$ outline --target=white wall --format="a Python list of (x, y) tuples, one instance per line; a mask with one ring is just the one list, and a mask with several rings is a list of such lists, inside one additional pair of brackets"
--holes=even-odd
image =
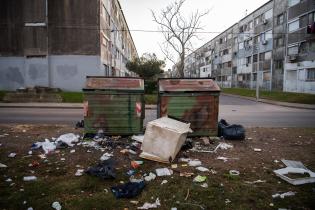
[(21, 87), (46, 86), (56, 87), (68, 91), (81, 91), (85, 84), (86, 76), (104, 76), (104, 71), (100, 61), (100, 56), (70, 55), (64, 55), (60, 56), (50, 56), (46, 58), (5, 57), (0, 57), (0, 90), (15, 90)]

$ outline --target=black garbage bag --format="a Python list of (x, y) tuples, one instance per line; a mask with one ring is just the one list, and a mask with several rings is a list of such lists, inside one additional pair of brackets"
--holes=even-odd
[(120, 185), (112, 187), (111, 188), (112, 193), (113, 193), (116, 198), (131, 198), (135, 197), (141, 193), (145, 186), (145, 182), (143, 181), (139, 182), (129, 182), (125, 184)]
[(181, 148), (182, 151), (185, 151), (193, 148), (194, 145), (192, 140), (190, 139), (186, 139), (184, 143)]
[(116, 176), (115, 172), (114, 163), (113, 161), (109, 159), (102, 162), (93, 167), (90, 167), (84, 172), (90, 175), (93, 175), (99, 177), (103, 179), (114, 179)]
[(225, 138), (223, 139), (232, 140), (244, 140), (245, 138), (245, 130), (243, 126), (242, 125), (234, 124), (230, 125), (230, 124), (225, 121), (227, 120), (221, 119), (218, 124), (218, 135), (219, 137), (223, 136)]

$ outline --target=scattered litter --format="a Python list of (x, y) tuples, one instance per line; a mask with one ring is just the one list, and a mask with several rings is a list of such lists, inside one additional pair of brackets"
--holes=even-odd
[(62, 161), (63, 161), (67, 160), (64, 158), (59, 159)]
[(263, 149), (255, 148), (254, 147), (254, 151), (257, 152), (261, 152), (262, 150)]
[(196, 176), (193, 180), (193, 182), (204, 182), (205, 181), (207, 177), (205, 176), (201, 176), (200, 175)]
[(240, 174), (240, 172), (236, 170), (230, 170), (229, 173), (230, 175), (235, 176), (239, 176)]
[(104, 161), (109, 159), (114, 155), (111, 153), (104, 153), (100, 158), (101, 161)]
[(129, 172), (128, 170), (126, 174), (129, 176), (131, 176), (135, 174), (135, 170), (129, 170)]
[(32, 207), (28, 207), (27, 210), (33, 210), (33, 208)]
[(248, 137), (247, 140), (252, 140), (252, 138), (250, 137)]
[(38, 161), (34, 161), (28, 165), (30, 166), (28, 167), (36, 167), (40, 165)]
[(157, 207), (161, 205), (160, 202), (159, 198), (158, 197), (154, 203), (147, 203), (149, 202), (144, 203), (144, 205), (140, 207), (136, 208), (139, 209), (146, 209), (159, 208)]
[(180, 172), (180, 176), (182, 177), (182, 176), (186, 177), (190, 177), (194, 175), (194, 173), (190, 172)]
[(9, 167), (7, 165), (0, 163), (0, 168), (4, 168)]
[(264, 183), (267, 181), (265, 180), (259, 180), (261, 179), (254, 181), (245, 181), (246, 184), (253, 184), (260, 183)]
[(212, 169), (209, 171), (213, 174), (217, 174), (217, 171), (216, 171)]
[(210, 141), (208, 137), (203, 137), (199, 138), (201, 139), (204, 145), (210, 145)]
[(131, 139), (136, 141), (142, 143), (144, 138), (144, 135), (133, 135), (131, 138)]
[(46, 157), (46, 155), (45, 154), (41, 154), (37, 156), (41, 158), (41, 159), (45, 159)]
[(239, 158), (229, 158), (221, 156), (220, 156), (215, 159), (221, 160), (225, 162), (230, 159), (239, 160)]
[(179, 161), (182, 162), (188, 162), (192, 159), (188, 158), (180, 158)]
[(77, 169), (76, 174), (75, 172), (75, 176), (82, 176), (84, 171), (84, 169)]
[[(274, 172), (277, 176), (291, 184), (295, 185), (299, 185), (309, 183), (314, 183), (315, 181), (315, 173), (305, 167), (302, 162), (298, 161), (284, 160), (280, 160), (288, 167), (282, 169), (274, 170)], [(290, 173), (301, 174), (306, 174), (310, 175), (308, 177), (296, 178), (294, 179), (287, 176), (286, 175)]]
[(133, 150), (130, 149), (129, 148), (128, 153), (135, 155), (138, 153)]
[(222, 137), (223, 135), (224, 139), (231, 140), (244, 140), (245, 138), (245, 130), (243, 126), (241, 125), (233, 124), (231, 125), (226, 122), (226, 120), (222, 119), (221, 119), (218, 124), (218, 136)]
[(200, 166), (196, 168), (198, 170), (202, 172), (208, 172), (209, 170), (210, 169)]
[(113, 166), (113, 161), (109, 160), (106, 160), (98, 164), (94, 167), (91, 167), (86, 170), (86, 173), (90, 175), (93, 175), (99, 177), (103, 179), (111, 179), (116, 177), (115, 170)]
[(62, 208), (62, 207), (59, 202), (53, 202), (52, 204), (52, 208), (56, 209), (57, 210), (61, 210)]
[(16, 153), (11, 153), (7, 156), (10, 158), (14, 158), (16, 155)]
[(58, 139), (57, 137), (56, 143), (60, 142), (64, 142), (65, 143), (69, 146), (71, 147), (75, 145), (72, 143), (75, 143), (79, 141), (79, 135), (76, 135), (72, 133), (67, 133), (69, 134), (65, 134), (61, 135)]
[(36, 181), (37, 179), (37, 177), (35, 176), (25, 176), (24, 178), (23, 176), (23, 181)]
[(206, 183), (202, 183), (204, 184), (199, 185), (204, 188), (208, 188), (208, 184)]
[(154, 180), (156, 177), (156, 175), (154, 173), (150, 172), (149, 175), (144, 177), (145, 181), (149, 182), (150, 181)]
[(168, 183), (168, 181), (167, 180), (163, 180), (161, 183), (161, 185)]
[(47, 139), (45, 139), (45, 142), (37, 142), (36, 144), (41, 146), (45, 153), (46, 154), (53, 152), (56, 148), (56, 146), (54, 142), (51, 142)]
[(9, 182), (11, 182), (14, 181), (10, 178), (8, 178), (4, 181)]
[(143, 178), (142, 177), (138, 179), (139, 178), (136, 178), (133, 176), (132, 175), (129, 179), (130, 182), (134, 183), (138, 183), (143, 182)]
[(184, 142), (184, 143), (181, 148), (182, 151), (184, 151), (192, 149), (194, 146), (194, 144), (192, 140), (187, 138)]
[(5, 133), (5, 134), (0, 135), (0, 138), (8, 136), (10, 134)]
[(29, 152), (28, 150), (28, 155), (32, 155), (33, 152), (30, 150)]
[(163, 117), (149, 122), (147, 125), (142, 146), (143, 151), (140, 155), (140, 157), (151, 160), (166, 163), (172, 162), (181, 148), (186, 138), (188, 132), (192, 132), (193, 131), (189, 128), (191, 124), (187, 124), (167, 117)]
[(143, 181), (139, 182), (129, 182), (125, 184), (120, 185), (113, 187), (111, 187), (111, 190), (115, 197), (118, 198), (132, 198), (140, 194), (144, 188), (145, 186), (145, 182)]
[(190, 160), (188, 163), (188, 165), (193, 167), (200, 166), (202, 164), (201, 161), (197, 160)]
[(79, 121), (77, 122), (75, 127), (76, 129), (79, 128), (84, 128), (84, 120)]
[(74, 149), (69, 152), (71, 153), (75, 153), (75, 150)]
[(283, 199), (283, 198), (293, 196), (297, 193), (290, 191), (289, 192), (283, 193), (281, 194), (277, 193), (273, 195), (272, 194), (272, 198), (278, 198), (279, 197)]
[(225, 199), (225, 204), (231, 203), (232, 202), (228, 199)]
[(177, 210), (177, 208), (176, 207), (172, 207), (171, 210)]
[(279, 161), (278, 160), (274, 160), (274, 163), (279, 163)]
[(177, 164), (173, 164), (172, 163), (171, 168), (175, 169), (179, 166)]
[(140, 168), (140, 164), (136, 161), (131, 161), (131, 163), (130, 164), (132, 168), (137, 169), (139, 166)]
[(138, 201), (133, 200), (129, 202), (132, 204), (137, 205), (139, 202), (140, 201)]
[(217, 149), (221, 149), (226, 150), (234, 147), (233, 146), (233, 145), (225, 143), (221, 143), (215, 148), (215, 152)]
[(173, 172), (171, 169), (165, 168), (159, 168), (155, 170), (157, 171), (156, 172), (157, 176), (170, 176), (174, 173)]

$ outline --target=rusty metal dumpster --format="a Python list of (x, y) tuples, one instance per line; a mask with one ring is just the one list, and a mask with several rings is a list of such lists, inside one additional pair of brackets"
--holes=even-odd
[(144, 82), (141, 78), (121, 77), (101, 77), (87, 76), (86, 81), (86, 86), (83, 90), (84, 96), (84, 126), (86, 134), (94, 134), (100, 131), (107, 135), (126, 135), (142, 133), (143, 131), (143, 120), (145, 116), (144, 95)]
[(214, 80), (207, 78), (177, 78), (161, 78), (158, 84), (159, 86), (157, 116), (160, 117), (167, 116), (187, 122), (191, 123), (191, 129), (194, 131), (188, 135), (190, 136), (217, 136), (218, 128), (217, 124), (218, 122), (218, 112), (220, 88)]

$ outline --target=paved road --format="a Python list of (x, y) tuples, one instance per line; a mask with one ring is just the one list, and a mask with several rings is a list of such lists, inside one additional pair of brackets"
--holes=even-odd
[[(227, 96), (220, 96), (219, 118), (227, 119), (228, 122), (241, 124), (247, 127), (254, 127), (258, 126), (265, 127), (315, 127), (315, 111), (313, 110), (298, 109), (266, 104), (239, 98)], [(47, 123), (45, 124), (54, 123), (73, 124), (83, 118), (81, 109), (64, 109), (16, 108), (0, 108), (0, 123)], [(156, 110), (146, 110), (146, 116), (145, 123), (156, 118)]]

